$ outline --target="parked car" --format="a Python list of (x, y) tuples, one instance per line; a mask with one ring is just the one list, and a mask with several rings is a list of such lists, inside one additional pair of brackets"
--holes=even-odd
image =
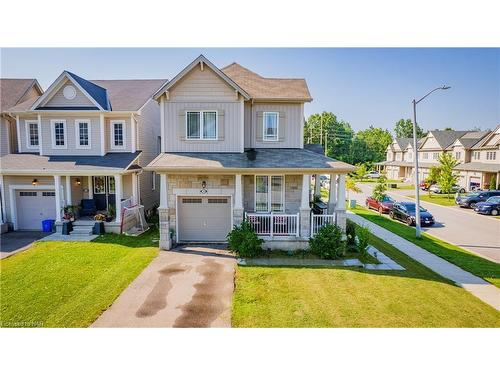
[(465, 196), (460, 196), (456, 198), (455, 202), (461, 207), (470, 208), (474, 208), (480, 202), (485, 202), (490, 198), (496, 196), (500, 196), (500, 190), (492, 190), (488, 191), (479, 191), (470, 193)]
[(371, 196), (367, 198), (365, 203), (367, 208), (376, 210), (380, 213), (389, 213), (393, 206), (395, 202), (392, 198), (388, 196), (383, 196), (385, 197), (380, 200), (376, 200), (373, 196), (372, 198)]
[(368, 172), (365, 176), (365, 178), (375, 179), (379, 179), (377, 178), (381, 177), (381, 173), (377, 171), (372, 171)]
[(475, 212), (482, 214), (486, 214), (494, 216), (499, 215), (500, 211), (500, 196), (495, 196), (488, 198), (485, 202), (481, 202), (477, 203), (474, 209)]
[[(403, 222), (410, 226), (416, 225), (416, 204), (412, 202), (398, 202), (394, 203), (389, 215), (392, 219), (398, 220)], [(421, 226), (430, 226), (434, 225), (435, 221), (433, 216), (424, 208), (420, 206), (420, 218)]]
[[(444, 193), (440, 185), (438, 184), (432, 184), (429, 189), (430, 191), (435, 193), (438, 194)], [(458, 192), (460, 193), (464, 193), (466, 192), (465, 188), (461, 187), (460, 186), (455, 184), (455, 185), (452, 186), (450, 193), (454, 193)]]
[(423, 181), (419, 184), (419, 186), (421, 189), (422, 190), (427, 191), (430, 187), (431, 186), (434, 184), (435, 184), (435, 182), (431, 182)]

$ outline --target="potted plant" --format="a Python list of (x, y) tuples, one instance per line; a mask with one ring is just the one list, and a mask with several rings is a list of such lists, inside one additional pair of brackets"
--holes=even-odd
[(63, 216), (64, 220), (71, 221), (71, 222), (75, 221), (76, 212), (78, 211), (78, 206), (68, 205), (64, 207), (63, 212)]
[(108, 207), (108, 217), (106, 219), (107, 222), (109, 222), (113, 220), (116, 216), (116, 205), (112, 204), (109, 204)]
[(104, 222), (106, 219), (106, 215), (99, 213), (94, 216), (94, 220), (97, 222), (94, 224), (93, 233), (98, 235), (106, 233), (105, 232), (104, 226)]

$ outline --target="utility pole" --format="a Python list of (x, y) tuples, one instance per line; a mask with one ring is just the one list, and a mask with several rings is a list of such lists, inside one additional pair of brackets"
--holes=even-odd
[(322, 120), (323, 116), (321, 112), (320, 123), (320, 144), (323, 145), (323, 122)]

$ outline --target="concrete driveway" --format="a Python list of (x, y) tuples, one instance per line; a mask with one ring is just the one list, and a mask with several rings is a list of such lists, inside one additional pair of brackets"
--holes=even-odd
[(3, 259), (17, 253), (27, 249), (31, 246), (33, 242), (51, 234), (52, 233), (46, 233), (39, 231), (14, 231), (12, 232), (8, 232), (0, 235), (0, 259)]
[[(423, 228), (424, 231), (443, 240), (461, 247), (487, 259), (500, 263), (500, 219), (476, 214), (473, 210), (465, 209), (455, 206), (448, 207), (421, 201), (421, 205), (432, 213), (436, 220), (436, 226)], [(364, 205), (366, 197), (372, 193), (373, 184), (357, 184), (362, 189), (362, 193), (350, 193), (351, 198), (356, 199), (360, 205)], [(400, 191), (389, 191), (388, 194), (397, 201), (413, 201), (413, 199), (406, 196), (404, 194), (413, 195), (415, 192), (408, 190), (402, 190)]]
[(231, 310), (236, 260), (223, 246), (213, 246), (207, 247), (194, 245), (179, 247), (171, 251), (161, 251), (157, 258), (140, 274), (105, 312), (93, 323), (91, 327), (231, 327)]

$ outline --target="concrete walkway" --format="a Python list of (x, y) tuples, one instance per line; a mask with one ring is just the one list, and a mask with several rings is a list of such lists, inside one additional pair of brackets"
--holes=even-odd
[(351, 212), (347, 213), (348, 218), (357, 224), (367, 226), (372, 232), (376, 236), (391, 244), (399, 250), (447, 279), (451, 280), (471, 293), (486, 303), (500, 311), (500, 289), (480, 278), (433, 254), (389, 231)]
[(231, 312), (232, 296), (234, 288), (235, 258), (222, 247), (183, 246), (170, 251), (161, 251), (157, 257), (127, 288), (117, 299), (110, 308), (106, 311), (93, 323), (91, 327), (231, 327)]

